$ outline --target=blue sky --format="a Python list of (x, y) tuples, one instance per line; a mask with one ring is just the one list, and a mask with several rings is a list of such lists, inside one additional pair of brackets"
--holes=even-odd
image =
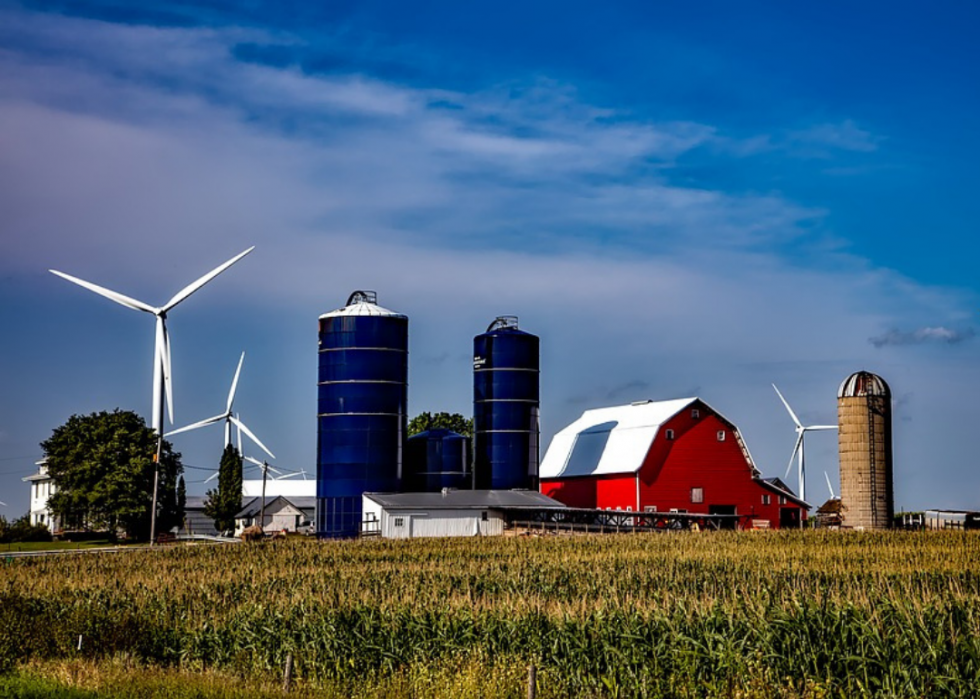
[[(471, 342), (496, 314), (518, 314), (523, 328), (542, 336), (543, 443), (587, 407), (697, 394), (738, 424), (764, 474), (782, 476), (795, 434), (769, 383), (776, 382), (805, 422), (835, 421), (837, 384), (851, 372), (867, 368), (883, 375), (895, 393), (896, 500), (898, 507), (980, 507), (980, 472), (971, 439), (977, 419), (977, 255), (980, 70), (977, 9), (964, 3), (828, 3), (804, 7), (775, 3), (632, 4), (500, 3), (480, 9), (461, 3), (200, 3), (0, 3), (0, 473), (0, 514), (13, 518), (27, 510), (26, 476), (41, 453), (38, 444), (71, 414), (123, 407), (149, 415), (152, 321), (47, 274), (52, 267), (158, 305), (193, 279), (252, 244), (256, 251), (171, 313), (177, 425), (219, 413), (241, 350), (247, 353), (236, 407), (287, 468), (315, 469), (316, 319), (358, 288), (376, 289), (382, 304), (410, 315), (410, 411), (471, 411)], [(173, 438), (188, 465), (192, 492), (220, 457), (221, 429)], [(836, 485), (836, 439), (818, 433), (808, 445), (810, 499), (820, 504), (825, 469)]]

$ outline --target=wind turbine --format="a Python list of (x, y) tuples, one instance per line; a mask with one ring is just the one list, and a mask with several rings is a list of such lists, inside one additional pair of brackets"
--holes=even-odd
[(834, 430), (838, 429), (838, 426), (824, 425), (818, 425), (804, 426), (800, 421), (786, 400), (775, 385), (771, 384), (790, 415), (796, 426), (795, 430), (798, 436), (785, 473), (783, 478), (788, 477), (794, 458), (798, 457), (798, 471), (800, 495), (800, 499), (805, 501), (805, 471), (804, 448), (804, 439), (805, 433), (811, 431)]
[(830, 492), (830, 499), (833, 500), (837, 499), (837, 496), (835, 494), (830, 481), (829, 476), (825, 470), (824, 473), (829, 492)]
[(159, 435), (163, 435), (163, 406), (165, 398), (171, 424), (173, 424), (173, 404), (170, 342), (166, 322), (168, 312), (199, 289), (253, 250), (252, 246), (185, 287), (176, 294), (163, 306), (156, 307), (108, 289), (72, 276), (56, 270), (48, 270), (53, 274), (92, 291), (128, 308), (149, 313), (156, 317), (156, 332), (153, 363), (152, 414), (151, 426)]
[[(191, 424), (169, 432), (166, 436), (171, 436), (223, 421), (225, 422), (225, 446), (231, 446), (231, 425), (235, 425), (239, 431), (245, 433), (249, 438), (272, 458), (276, 458), (273, 453), (265, 446), (233, 412), (233, 405), (240, 374), (245, 356), (245, 352), (242, 352), (227, 399), (225, 412), (207, 419)], [(239, 450), (240, 448), (240, 436), (239, 438)]]

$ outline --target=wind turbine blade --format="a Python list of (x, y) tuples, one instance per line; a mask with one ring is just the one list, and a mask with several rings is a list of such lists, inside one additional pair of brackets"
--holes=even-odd
[(239, 420), (233, 416), (227, 417), (242, 430), (252, 441), (266, 452), (270, 457), (275, 458), (274, 454), (269, 449)]
[(800, 421), (786, 400), (775, 385), (776, 384), (772, 384), (774, 389), (790, 415), (796, 425), (801, 428), (803, 427)]
[(815, 425), (811, 426), (807, 426), (803, 429), (806, 431), (835, 430), (838, 430), (838, 426), (834, 425)]
[[(242, 443), (242, 439), (241, 437), (242, 433), (239, 427), (236, 432), (237, 438), (237, 445), (239, 454), (243, 454)], [(240, 418), (240, 414), (235, 416)]]
[(165, 436), (169, 437), (173, 435), (189, 431), (212, 424), (216, 423), (222, 420), (226, 419), (226, 415), (219, 415), (180, 428), (169, 432)]
[(835, 499), (836, 497), (830, 481), (829, 476), (825, 470), (824, 473), (831, 499)]
[(219, 473), (217, 472), (216, 472), (204, 480), (205, 483), (209, 482), (213, 480), (218, 477)]
[(264, 462), (258, 460), (252, 457), (248, 456), (243, 456), (243, 459), (260, 467), (264, 467), (265, 466)]
[(800, 450), (803, 438), (803, 432), (800, 432), (798, 436), (793, 450), (786, 470), (784, 474), (784, 479), (788, 478), (789, 474), (791, 470), (795, 459), (799, 450)]
[(157, 316), (158, 333), (157, 337), (160, 344), (159, 354), (161, 363), (166, 402), (170, 424), (173, 425), (174, 421), (173, 393), (172, 386), (171, 360), (169, 336), (163, 316)]
[(158, 314), (158, 309), (140, 301), (108, 289), (61, 272), (56, 270), (48, 270), (53, 274), (92, 291), (126, 307), (154, 314)]
[(234, 399), (243, 363), (245, 356), (245, 352), (243, 351), (240, 358), (227, 399), (226, 410), (229, 414), (231, 413)]
[(185, 287), (172, 297), (170, 300), (161, 310), (165, 311), (170, 310), (210, 281), (249, 253), (254, 249), (254, 245)]

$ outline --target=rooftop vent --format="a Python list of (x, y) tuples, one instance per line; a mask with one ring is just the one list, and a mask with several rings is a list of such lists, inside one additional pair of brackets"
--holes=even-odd
[(518, 329), (518, 316), (508, 315), (504, 316), (499, 316), (488, 326), (487, 331), (488, 332), (501, 329)]
[(348, 306), (361, 303), (377, 304), (377, 293), (372, 290), (357, 290), (352, 292), (346, 304)]

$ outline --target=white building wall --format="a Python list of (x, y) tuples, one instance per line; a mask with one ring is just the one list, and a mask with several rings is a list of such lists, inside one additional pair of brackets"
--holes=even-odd
[[(483, 511), (477, 510), (449, 510), (415, 511), (411, 512), (399, 511), (390, 512), (381, 510), (381, 535), (385, 538), (417, 538), (503, 535), (504, 521), (501, 514), (492, 510)], [(483, 521), (483, 512), (487, 512), (487, 519)]]

